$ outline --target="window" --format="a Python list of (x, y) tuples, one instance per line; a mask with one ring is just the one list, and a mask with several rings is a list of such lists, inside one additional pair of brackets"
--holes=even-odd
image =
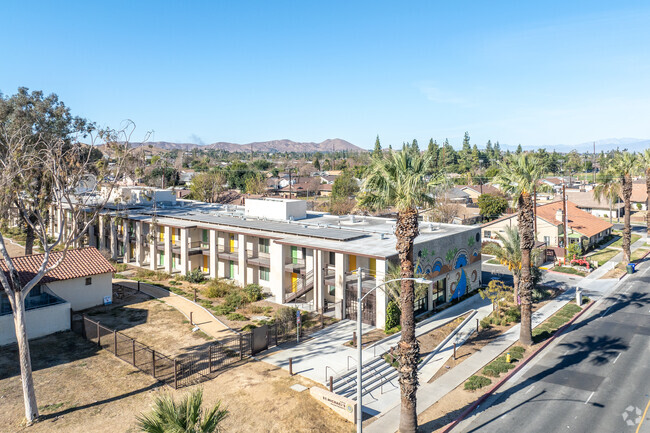
[(270, 269), (266, 267), (260, 267), (259, 270), (259, 279), (263, 281), (269, 281), (270, 277)]
[(334, 265), (335, 265), (336, 261), (336, 253), (332, 252), (329, 252), (329, 264)]
[(434, 308), (446, 302), (446, 278), (444, 278), (435, 282), (433, 288), (433, 302)]
[(549, 245), (550, 247), (550, 237), (548, 236), (544, 236), (544, 241), (548, 247)]
[(336, 288), (335, 286), (329, 285), (328, 288), (328, 294), (331, 296), (335, 296), (335, 292)]
[(91, 285), (92, 283), (92, 279), (91, 277), (87, 277), (85, 280), (85, 285)]
[(484, 230), (484, 234), (485, 238), (490, 238), (491, 236), (491, 231), (486, 230), (485, 232)]
[(270, 240), (265, 238), (260, 238), (259, 241), (259, 252), (268, 254), (270, 249)]

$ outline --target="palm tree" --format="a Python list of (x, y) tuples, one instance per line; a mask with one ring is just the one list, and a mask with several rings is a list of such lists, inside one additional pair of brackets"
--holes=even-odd
[(501, 246), (496, 252), (496, 258), (502, 265), (507, 266), (513, 275), (514, 300), (518, 302), (518, 297), (519, 279), (521, 267), (521, 254), (520, 235), (518, 229), (515, 227), (510, 226), (505, 228), (505, 236), (497, 232), (497, 237), (501, 242)]
[(613, 173), (620, 181), (624, 203), (624, 218), (623, 241), (622, 245), (623, 251), (623, 263), (629, 263), (631, 256), (631, 206), (632, 184), (632, 176), (637, 170), (639, 162), (637, 155), (626, 151), (617, 154), (612, 162), (611, 167)]
[(531, 320), (532, 312), (532, 301), (531, 254), (535, 242), (534, 223), (534, 213), (532, 193), (534, 189), (543, 190), (546, 186), (539, 182), (542, 177), (542, 168), (532, 153), (523, 153), (518, 155), (513, 155), (499, 163), (500, 170), (495, 179), (495, 183), (506, 193), (513, 197), (513, 202), (518, 208), (518, 229), (520, 238), (521, 260), (521, 270), (518, 285), (518, 290), (521, 301), (521, 319), (520, 342), (524, 345), (532, 345), (532, 324)]
[(650, 149), (646, 149), (641, 155), (640, 157), (642, 165), (645, 171), (646, 191), (647, 195), (646, 202), (646, 219), (647, 235), (650, 236)]
[(140, 430), (147, 433), (215, 433), (221, 431), (220, 424), (228, 415), (228, 411), (221, 408), (221, 401), (217, 402), (211, 410), (204, 412), (202, 408), (203, 393), (201, 389), (197, 389), (183, 398), (178, 405), (170, 396), (156, 397), (153, 410), (150, 414), (137, 417)]
[(609, 215), (610, 225), (612, 222), (613, 205), (618, 201), (621, 194), (621, 185), (619, 181), (619, 178), (614, 175), (611, 169), (601, 171), (597, 176), (597, 183), (593, 190), (593, 196), (599, 203), (604, 199), (608, 201), (609, 205)]
[[(371, 209), (385, 209), (392, 206), (397, 210), (397, 219), (395, 228), (396, 244), (401, 269), (400, 278), (414, 278), (413, 246), (414, 240), (419, 234), (418, 207), (434, 203), (434, 199), (429, 193), (431, 187), (439, 181), (438, 176), (432, 181), (427, 181), (426, 173), (430, 172), (431, 156), (428, 152), (422, 154), (405, 147), (399, 152), (391, 149), (380, 157), (372, 160), (360, 194), (359, 206)], [(414, 297), (415, 293), (413, 280), (402, 280), (400, 294), (401, 316), (401, 337), (398, 347), (401, 396), (400, 433), (415, 433), (417, 429), (416, 394), (418, 385), (417, 368), (420, 355), (418, 342), (415, 337)]]

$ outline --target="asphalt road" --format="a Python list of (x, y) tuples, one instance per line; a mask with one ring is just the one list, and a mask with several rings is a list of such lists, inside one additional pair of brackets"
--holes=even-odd
[[(631, 228), (632, 232), (642, 233), (646, 231), (646, 227), (643, 225), (631, 225)], [(613, 223), (613, 228), (617, 230), (621, 230), (622, 231), (624, 227), (624, 223)]]
[(650, 266), (646, 265), (643, 270), (627, 279), (616, 291), (584, 315), (541, 354), (477, 409), (470, 418), (459, 425), (454, 431), (471, 432), (627, 432), (650, 433)]

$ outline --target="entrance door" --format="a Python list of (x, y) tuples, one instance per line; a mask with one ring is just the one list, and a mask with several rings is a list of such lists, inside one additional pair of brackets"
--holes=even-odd
[(295, 246), (291, 246), (291, 257), (293, 265), (298, 263), (298, 248)]
[(291, 291), (295, 293), (297, 291), (297, 287), (298, 277), (297, 273), (292, 273), (291, 276)]
[(357, 257), (354, 255), (350, 255), (349, 258), (349, 271), (353, 271), (357, 269)]
[(251, 342), (251, 350), (252, 356), (268, 348), (268, 325), (263, 325), (263, 326), (252, 329)]
[(229, 261), (229, 271), (230, 271), (229, 275), (230, 279), (234, 279), (235, 275), (234, 263), (233, 261)]
[[(362, 303), (362, 322), (375, 327), (376, 311), (375, 293), (374, 292), (365, 297)], [(346, 318), (356, 321), (357, 319), (357, 291), (355, 287), (348, 287), (346, 291)]]
[(230, 252), (234, 252), (235, 250), (235, 239), (234, 234), (230, 234), (229, 237), (229, 242)]
[(208, 256), (204, 255), (203, 256), (203, 272), (208, 272), (209, 270), (209, 260)]
[(376, 277), (376, 259), (370, 259), (369, 262), (370, 276), (374, 278)]

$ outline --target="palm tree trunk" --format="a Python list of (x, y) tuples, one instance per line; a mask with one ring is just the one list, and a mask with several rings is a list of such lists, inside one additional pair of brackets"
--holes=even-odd
[(531, 251), (534, 245), (534, 236), (533, 209), (531, 197), (529, 193), (525, 192), (518, 198), (518, 228), (520, 233), (521, 261), (521, 266), (519, 282), (519, 293), (521, 300), (521, 317), (520, 340), (521, 344), (527, 346), (532, 345), (532, 283), (530, 265), (531, 267)]
[(646, 219), (647, 235), (650, 236), (650, 168), (649, 166), (646, 170), (646, 190), (647, 194), (646, 203)]
[(39, 415), (32, 374), (31, 358), (25, 324), (25, 303), (21, 292), (17, 291), (12, 294), (14, 299), (13, 306), (14, 310), (13, 315), (19, 354), (19, 361), (21, 372), (21, 380), (23, 391), (25, 414), (27, 421), (31, 423), (37, 419)]
[(623, 263), (626, 264), (630, 262), (631, 258), (631, 205), (632, 183), (631, 176), (625, 175), (623, 178), (623, 183), (624, 211), (625, 212), (624, 217), (623, 240), (622, 245), (624, 257), (623, 258)]
[(519, 299), (519, 278), (516, 272), (515, 273), (513, 269), (513, 284), (514, 300), (517, 305), (519, 305), (520, 304)]
[[(420, 355), (418, 342), (415, 336), (414, 291), (414, 282), (410, 280), (402, 280), (400, 297), (401, 317), (401, 338), (398, 345), (399, 359), (399, 380), (401, 391), (401, 407), (399, 432), (404, 433), (416, 433), (417, 429), (416, 395), (418, 386), (417, 367)], [(419, 232), (416, 208), (398, 212), (395, 234), (397, 239), (397, 249), (401, 267), (400, 274), (401, 278), (413, 278), (414, 274), (413, 249), (413, 243)]]
[(613, 224), (613, 219), (612, 215), (613, 209), (613, 201), (614, 200), (610, 199), (609, 204), (610, 204), (609, 213), (609, 220), (610, 224)]

